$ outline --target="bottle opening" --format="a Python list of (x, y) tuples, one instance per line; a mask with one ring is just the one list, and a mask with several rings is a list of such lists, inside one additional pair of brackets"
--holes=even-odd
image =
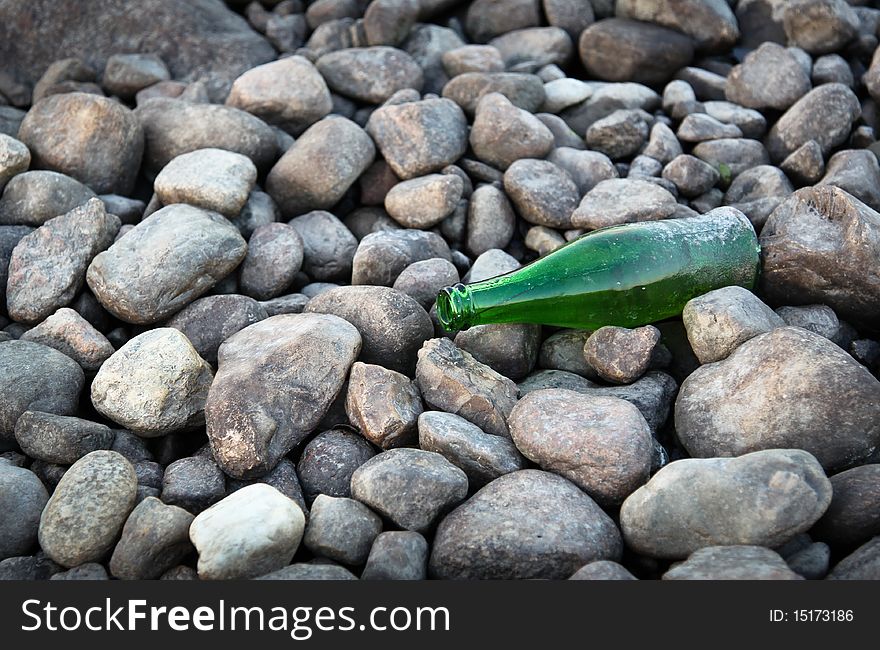
[(448, 331), (460, 330), (470, 325), (474, 311), (469, 289), (464, 285), (460, 283), (443, 289), (438, 293), (437, 302), (437, 316), (442, 326)]

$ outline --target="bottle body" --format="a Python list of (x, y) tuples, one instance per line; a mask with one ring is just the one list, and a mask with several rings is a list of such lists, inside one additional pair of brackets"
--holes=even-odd
[(699, 217), (636, 223), (610, 227), (587, 233), (526, 266), (498, 277), (467, 285), (456, 285), (442, 290), (437, 301), (438, 316), (445, 329), (452, 330), (485, 323), (524, 322), (594, 330), (606, 325), (636, 327), (680, 314), (686, 302), (713, 289), (736, 284), (751, 289), (756, 282), (760, 263), (757, 237), (751, 224), (743, 214), (731, 208), (721, 208)]

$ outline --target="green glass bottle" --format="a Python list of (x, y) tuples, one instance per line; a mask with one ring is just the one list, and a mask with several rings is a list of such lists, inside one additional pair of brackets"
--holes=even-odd
[(760, 266), (758, 237), (749, 221), (739, 210), (720, 208), (701, 216), (612, 226), (587, 233), (528, 265), (503, 275), (467, 285), (459, 284), (440, 290), (437, 301), (437, 314), (442, 325), (451, 332), (479, 324), (513, 322), (533, 323), (594, 330), (607, 325), (634, 327), (679, 315), (688, 300), (717, 288), (736, 284), (751, 289), (756, 282)]

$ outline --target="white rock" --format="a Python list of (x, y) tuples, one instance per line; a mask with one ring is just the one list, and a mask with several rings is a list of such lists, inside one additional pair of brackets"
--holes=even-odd
[(204, 423), (204, 405), (213, 377), (210, 365), (204, 361), (183, 333), (173, 328), (156, 328), (133, 338), (104, 362), (91, 385), (91, 402), (101, 414), (143, 437), (155, 437)]
[(255, 483), (233, 493), (198, 515), (190, 526), (190, 538), (198, 552), (198, 574), (201, 579), (245, 579), (260, 576), (282, 568), (289, 564), (299, 546), (305, 526), (305, 516), (297, 504), (273, 487), (263, 483)]

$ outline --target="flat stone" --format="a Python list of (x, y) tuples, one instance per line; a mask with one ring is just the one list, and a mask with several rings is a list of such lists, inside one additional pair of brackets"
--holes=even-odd
[(603, 180), (586, 194), (571, 216), (571, 223), (573, 227), (591, 230), (624, 223), (664, 219), (672, 215), (677, 205), (674, 196), (658, 185), (649, 181), (636, 179), (615, 179)]
[(375, 2), (371, 2), (364, 14), (364, 30), (368, 45), (397, 45), (406, 38), (419, 15), (420, 7), (418, 0), (379, 0)]
[(234, 81), (225, 105), (241, 109), (258, 117), (269, 124), (275, 125), (294, 135), (298, 135), (312, 124), (332, 111), (332, 102), (327, 84), (312, 62), (301, 56), (295, 55), (264, 64), (248, 70)]
[(456, 415), (439, 411), (427, 411), (419, 416), (418, 422), (419, 436), (419, 446), (424, 450), (438, 453), (466, 473), (471, 486), (478, 489), (505, 474), (526, 468), (526, 461), (511, 441), (502, 437), (488, 434), (475, 425)]
[(693, 113), (686, 116), (682, 121), (676, 133), (677, 137), (681, 142), (696, 143), (712, 140), (742, 138), (742, 132), (736, 125), (723, 123), (716, 119), (704, 113)]
[(114, 550), (109, 564), (110, 572), (114, 577), (124, 580), (154, 580), (186, 558), (193, 550), (189, 537), (189, 528), (194, 518), (192, 514), (176, 506), (163, 504), (158, 498), (148, 497), (139, 503), (130, 514), (122, 529), (121, 537)]
[(64, 567), (78, 566), (86, 562), (99, 561), (112, 549), (123, 526), (135, 503), (137, 479), (134, 469), (124, 457), (114, 451), (94, 451), (74, 463), (61, 479), (42, 513), (39, 529), (39, 544), (50, 558)]
[(602, 505), (617, 505), (649, 479), (653, 449), (651, 432), (643, 417), (633, 405), (618, 398), (599, 396), (585, 397), (579, 392), (556, 389), (531, 391), (519, 401), (511, 413), (509, 420), (512, 439), (520, 451), (543, 469), (563, 476), (577, 485)]
[(137, 92), (156, 83), (170, 79), (170, 72), (161, 58), (155, 54), (143, 53), (134, 53), (130, 54), (115, 54), (109, 57), (105, 66), (101, 81), (104, 88), (110, 93), (125, 98), (133, 98)]
[[(828, 471), (842, 469), (867, 460), (880, 442), (880, 432), (875, 425), (880, 407), (880, 383), (860, 364), (833, 343), (821, 336), (797, 327), (779, 327), (741, 344), (726, 360), (698, 368), (683, 383), (675, 406), (675, 421), (678, 438), (692, 456), (705, 457), (740, 455), (762, 449), (787, 448), (802, 449), (812, 453)], [(835, 430), (833, 438), (826, 435), (829, 430)]]
[(746, 289), (736, 286), (729, 286), (709, 292), (691, 300), (685, 305), (682, 316), (691, 347), (701, 363), (711, 363), (725, 359), (741, 344), (758, 335), (784, 325), (784, 320), (752, 293)]
[(669, 464), (656, 473), (647, 484), (628, 497), (620, 511), (621, 528), (628, 547), (638, 553), (658, 558), (682, 559), (699, 549), (712, 546), (749, 545), (776, 547), (786, 542), (796, 534), (808, 530), (819, 518), (831, 501), (831, 485), (815, 458), (805, 451), (788, 449), (770, 449), (732, 458), (683, 459)]
[(88, 269), (86, 280), (90, 288), (103, 307), (119, 318), (132, 323), (151, 324), (170, 316), (205, 293), (237, 266), (246, 255), (246, 245), (238, 230), (219, 214), (183, 204), (175, 204), (161, 209), (145, 219), (105, 251), (95, 257)]
[(564, 478), (538, 470), (523, 470), (505, 475), (489, 483), (441, 522), (436, 533), (429, 563), (429, 575), (442, 579), (565, 579), (587, 562), (604, 559), (619, 559), (622, 547), (620, 534), (613, 522), (590, 497)]
[(449, 77), (453, 78), (459, 75), (471, 72), (502, 72), (505, 68), (500, 52), (494, 47), (487, 45), (465, 45), (465, 46), (446, 51), (442, 55), (441, 60), (445, 71)]
[(199, 554), (198, 571), (200, 579), (242, 579), (256, 577), (282, 568), (288, 564), (299, 546), (305, 526), (305, 518), (298, 504), (267, 484), (256, 483), (236, 491), (196, 517), (189, 529), (189, 537)]
[(720, 179), (720, 174), (716, 169), (707, 163), (693, 156), (686, 154), (681, 154), (668, 163), (662, 170), (662, 177), (674, 183), (680, 194), (687, 197), (696, 197), (704, 194), (717, 184)]
[(221, 214), (230, 218), (237, 216), (246, 203), (257, 178), (257, 169), (249, 158), (240, 154), (220, 149), (200, 149), (174, 157), (156, 177), (154, 184), (155, 192), (162, 204), (185, 203)]
[(87, 185), (97, 193), (129, 194), (134, 186), (144, 148), (144, 131), (137, 117), (122, 104), (97, 95), (76, 92), (49, 96), (35, 104), (22, 121), (18, 137), (30, 150), (34, 166), (67, 174)]
[(14, 248), (10, 257), (6, 294), (9, 313), (14, 320), (25, 323), (36, 323), (72, 302), (82, 285), (87, 267), (96, 255), (110, 246), (120, 226), (119, 218), (107, 214), (101, 201), (92, 198), (87, 204), (49, 221), (22, 238)]
[(266, 181), (266, 190), (277, 203), (283, 215), (288, 218), (317, 209), (327, 209), (336, 204), (373, 161), (376, 151), (373, 142), (366, 132), (353, 122), (343, 117), (329, 116), (312, 125), (284, 154), (271, 170)]
[(87, 454), (97, 450), (110, 449), (116, 434), (106, 425), (74, 417), (34, 411), (26, 411), (19, 418), (15, 426), (15, 438), (24, 453), (32, 458), (55, 464), (71, 465)]
[(375, 456), (354, 471), (351, 481), (352, 498), (364, 503), (402, 528), (422, 533), (430, 529), (438, 518), (465, 499), (468, 489), (468, 481), (465, 473), (439, 454), (418, 449), (402, 448), (385, 451)]
[(426, 404), (436, 409), (456, 414), (475, 424), (488, 433), (509, 437), (509, 430), (506, 420), (516, 401), (517, 389), (514, 383), (473, 358), (470, 354), (459, 349), (447, 338), (428, 340), (418, 353), (419, 360), (416, 369), (416, 380)]
[(277, 158), (278, 148), (275, 134), (270, 126), (257, 117), (237, 108), (214, 104), (194, 103), (167, 98), (152, 98), (138, 105), (134, 112), (143, 127), (145, 144), (143, 161), (145, 169), (157, 172), (179, 155), (201, 149), (216, 148), (240, 154), (250, 158), (261, 173), (267, 170)]

